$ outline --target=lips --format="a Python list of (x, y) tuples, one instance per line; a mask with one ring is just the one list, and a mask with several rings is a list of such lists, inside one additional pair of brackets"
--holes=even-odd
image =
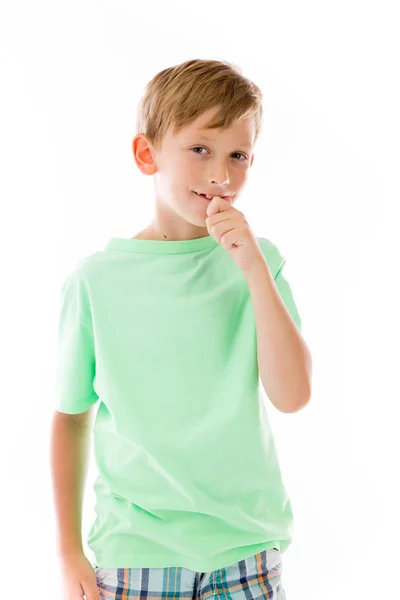
[(199, 196), (204, 198), (206, 200), (210, 201), (210, 199), (205, 196), (207, 195), (200, 193), (194, 191), (195, 194)]
[[(209, 201), (213, 198), (207, 198), (206, 194), (200, 193), (197, 192), (193, 190), (193, 191), (196, 195), (200, 196)], [(224, 196), (221, 195), (220, 197), (224, 199), (227, 199), (232, 197), (233, 196), (228, 196), (224, 195)], [(214, 197), (219, 194), (207, 194), (210, 196)]]

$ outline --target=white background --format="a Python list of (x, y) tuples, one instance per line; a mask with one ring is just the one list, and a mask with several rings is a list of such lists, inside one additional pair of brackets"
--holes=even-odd
[[(160, 70), (193, 58), (221, 58), (234, 63), (264, 91), (264, 122), (249, 181), (236, 205), (246, 216), (256, 234), (273, 240), (287, 260), (285, 271), (303, 322), (303, 335), (312, 352), (314, 369), (312, 400), (302, 412), (283, 415), (266, 399), (286, 486), (292, 502), (295, 519), (294, 541), (284, 554), (282, 580), (288, 600), (380, 599), (397, 597), (399, 590), (399, 363), (399, 167), (400, 163), (399, 16), (394, 3), (361, 1), (215, 2), (54, 2), (2, 2), (0, 15), (1, 315), (1, 509), (2, 585), (7, 596), (45, 600), (61, 597), (50, 474), (49, 439), (54, 400), (55, 334), (61, 281), (80, 258), (103, 248), (111, 236), (131, 237), (151, 221), (153, 202), (153, 178), (141, 175), (134, 162), (130, 145), (135, 133), (136, 107), (148, 81)], [(94, 501), (92, 461), (87, 481), (84, 516), (84, 537), (92, 521)]]

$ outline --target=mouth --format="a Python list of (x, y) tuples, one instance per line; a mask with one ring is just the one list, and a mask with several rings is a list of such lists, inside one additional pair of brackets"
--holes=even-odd
[[(193, 193), (197, 195), (198, 196), (203, 198), (209, 202), (214, 198), (214, 195), (211, 195), (199, 193), (193, 190)], [(226, 200), (232, 199), (234, 197), (234, 193), (232, 196), (219, 196), (222, 198)]]

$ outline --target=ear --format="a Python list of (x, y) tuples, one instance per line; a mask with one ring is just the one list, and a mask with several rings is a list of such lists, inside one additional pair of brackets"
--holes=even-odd
[(152, 175), (157, 172), (157, 166), (154, 159), (152, 150), (144, 134), (138, 134), (133, 138), (132, 145), (132, 150), (135, 161), (139, 169), (143, 174), (148, 175)]

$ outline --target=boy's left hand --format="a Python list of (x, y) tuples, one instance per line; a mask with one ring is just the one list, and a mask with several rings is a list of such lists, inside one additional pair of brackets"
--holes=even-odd
[(265, 259), (260, 247), (243, 213), (232, 206), (231, 202), (217, 196), (215, 196), (209, 203), (206, 211), (208, 216), (205, 221), (208, 231), (233, 259), (238, 266), (244, 271), (249, 271), (256, 267), (261, 263), (265, 263)]

